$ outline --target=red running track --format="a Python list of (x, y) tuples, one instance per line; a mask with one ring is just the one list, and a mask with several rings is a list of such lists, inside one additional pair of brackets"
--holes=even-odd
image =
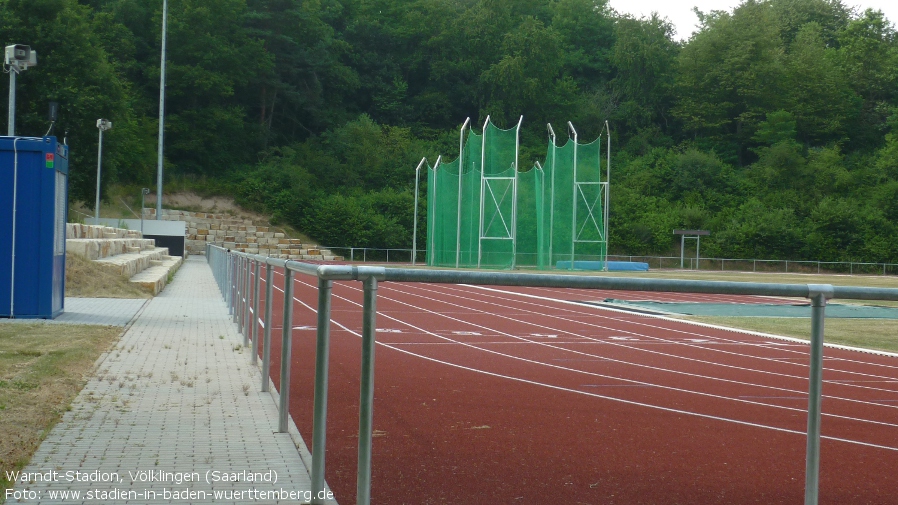
[[(804, 493), (808, 357), (806, 344), (558, 301), (583, 298), (591, 292), (420, 284), (382, 283), (378, 288), (372, 504), (495, 503), (637, 504), (642, 503), (800, 504)], [(825, 352), (820, 503), (857, 504), (898, 504), (892, 469), (898, 467), (898, 358), (827, 348)], [(326, 479), (341, 503), (355, 503), (362, 293), (360, 283), (334, 283), (333, 295)], [(317, 292), (314, 278), (296, 275), (290, 412), (307, 444), (311, 446)], [(272, 342), (272, 378), (278, 385), (283, 275), (275, 276)]]

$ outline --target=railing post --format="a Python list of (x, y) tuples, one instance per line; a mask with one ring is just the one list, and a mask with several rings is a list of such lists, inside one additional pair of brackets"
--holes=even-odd
[(833, 287), (829, 285), (809, 285), (809, 296), (812, 306), (809, 384), (808, 416), (807, 425), (806, 481), (805, 494), (805, 505), (818, 505), (820, 450), (820, 439), (822, 384), (823, 352), (825, 308), (828, 299), (833, 296)]
[(241, 257), (234, 255), (234, 276), (233, 280), (234, 284), (234, 298), (232, 302), (233, 308), (233, 322), (237, 324), (239, 330), (239, 319), (238, 315), (240, 304), (239, 306), (240, 294), (239, 288), (240, 282), (240, 276), (241, 272), (240, 265)]
[(245, 258), (244, 277), (243, 289), (244, 291), (242, 317), (242, 321), (243, 347), (249, 347), (249, 329), (250, 319), (249, 317), (250, 313), (249, 309), (250, 305), (250, 290), (251, 282), (250, 277), (252, 260)]
[(313, 416), (312, 453), (311, 488), (313, 494), (312, 505), (324, 504), (322, 498), (324, 489), (325, 479), (326, 427), (329, 368), (329, 342), (332, 280), (318, 279), (317, 341)]
[(248, 337), (252, 342), (252, 354), (251, 363), (255, 365), (258, 361), (259, 341), (258, 335), (259, 307), (259, 297), (260, 281), (259, 277), (261, 264), (258, 260), (254, 260), (254, 268), (252, 298), (253, 302), (251, 323), (249, 327)]
[[(229, 315), (234, 315), (234, 301), (236, 297), (236, 292), (235, 294), (236, 286), (234, 276), (236, 272), (236, 262), (234, 257), (229, 253), (227, 254), (228, 260), (227, 262), (228, 266), (228, 297)], [(232, 321), (236, 322), (236, 315)]]
[(293, 279), (293, 272), (285, 266), (284, 302), (282, 332), (281, 361), (279, 403), (279, 433), (284, 433), (288, 432), (289, 406), (290, 366), (291, 365), (292, 345)]
[(273, 284), (272, 280), (273, 274), (273, 268), (271, 264), (266, 264), (266, 283), (264, 315), (263, 317), (264, 325), (263, 335), (262, 378), (261, 392), (269, 392), (270, 358), (271, 330), (272, 322), (272, 308)]
[(374, 371), (376, 314), (377, 278), (370, 276), (363, 281), (363, 313), (361, 375), (359, 425), (359, 434), (357, 485), (357, 505), (369, 505), (371, 490), (371, 466), (373, 426)]

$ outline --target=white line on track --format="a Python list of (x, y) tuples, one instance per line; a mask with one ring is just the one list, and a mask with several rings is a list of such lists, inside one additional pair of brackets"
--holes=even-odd
[[(679, 414), (732, 423), (740, 425), (805, 436), (805, 432), (734, 419), (688, 411), (617, 398), (540, 382), (492, 372), (445, 361), (419, 354), (381, 342), (376, 342), (376, 344), (398, 352), (429, 361), (490, 376), (511, 380), (557, 390), (620, 403)], [(893, 451), (898, 451), (898, 447), (893, 447), (837, 437), (821, 435), (821, 439), (836, 441), (857, 445)], [(360, 339), (360, 334), (332, 318), (330, 322)], [(428, 334), (432, 333), (406, 322), (396, 320), (413, 329)], [(313, 307), (294, 297), (294, 300), (314, 313), (318, 313)], [(361, 306), (361, 304), (337, 295), (332, 295), (354, 305)], [(298, 280), (297, 281), (311, 288), (317, 287)], [(435, 335), (440, 338), (448, 338)]]
[[(634, 346), (623, 341), (615, 342), (601, 340), (603, 343), (636, 351), (727, 368), (789, 378), (807, 382), (807, 376), (801, 376), (743, 367), (658, 351), (647, 349), (641, 346)], [(696, 347), (703, 350), (711, 350), (710, 348), (680, 341), (670, 340), (642, 333), (622, 330), (580, 321), (574, 321), (558, 315), (546, 314), (546, 310), (536, 311), (526, 311), (518, 307), (510, 307), (492, 302), (484, 302), (490, 303), (496, 307), (515, 310), (519, 312), (527, 312), (531, 315), (560, 320), (602, 329), (608, 329), (658, 341), (689, 347)], [(542, 330), (555, 331), (596, 341), (600, 341), (592, 337), (587, 337), (579, 334), (541, 325), (534, 323), (525, 323), (538, 327)], [(835, 382), (844, 386), (875, 390), (880, 392), (897, 393), (895, 390)], [(499, 315), (494, 312), (466, 307), (468, 313), (473, 311), (491, 315), (495, 317), (508, 319), (519, 322), (517, 319)], [(458, 296), (415, 286), (416, 291), (436, 292), (442, 295), (470, 301), (470, 297)], [(717, 351), (730, 355), (745, 357), (757, 357), (752, 355), (727, 351)], [(761, 358), (766, 360), (784, 364), (797, 365), (799, 364), (778, 361), (778, 358)], [(391, 290), (413, 296), (422, 296), (399, 290), (393, 285)], [(857, 400), (848, 399), (832, 396), (825, 396), (829, 398), (836, 398), (848, 401), (864, 402)], [(622, 323), (629, 322), (608, 318), (614, 321)], [(449, 302), (441, 303), (458, 306)], [(886, 407), (893, 408), (894, 406), (880, 405)], [(660, 329), (667, 330), (667, 328), (654, 327)], [(860, 374), (864, 376), (872, 376), (868, 374)], [(719, 338), (710, 336), (707, 338)]]
[[(524, 362), (560, 370), (625, 382), (633, 384), (653, 387), (690, 394), (778, 409), (802, 412), (807, 412), (803, 409), (746, 400), (668, 386), (601, 374), (565, 367), (482, 348), (470, 343), (455, 341), (459, 345), (471, 348), (485, 353), (497, 355)], [(824, 416), (878, 425), (893, 427), (898, 427), (896, 424), (829, 413), (823, 413)], [(399, 323), (426, 334), (449, 341), (455, 340), (418, 327), (408, 322), (382, 313), (381, 316)], [(362, 305), (332, 292), (332, 296), (357, 306)], [(473, 326), (488, 329), (489, 328), (452, 318), (448, 318)], [(497, 330), (491, 330), (512, 338), (521, 338), (509, 335)], [(441, 316), (443, 315), (420, 307), (414, 307)], [(759, 387), (768, 387), (747, 383), (738, 384)], [(879, 406), (889, 408), (897, 407), (890, 405), (873, 404)], [(355, 286), (345, 286), (350, 290), (359, 291)], [(391, 301), (409, 306), (415, 306), (396, 300)], [(541, 345), (548, 347), (555, 347), (550, 344), (540, 342)], [(801, 391), (784, 390), (785, 392), (802, 393)], [(383, 343), (391, 348), (398, 349), (394, 345)], [(307, 307), (309, 306), (297, 299), (295, 300)], [(656, 368), (643, 365), (636, 365), (648, 368)], [(857, 400), (853, 400), (859, 403), (869, 403)], [(593, 355), (578, 353), (593, 357)], [(683, 372), (684, 375), (694, 375)], [(567, 349), (559, 348), (560, 350), (567, 351)]]
[[(594, 310), (620, 312), (614, 310), (562, 300), (557, 300), (531, 295), (505, 291), (479, 286), (468, 286), (478, 289), (557, 303), (564, 305), (572, 305), (589, 308), (594, 311), (587, 313), (581, 312), (570, 309), (557, 309), (561, 311), (613, 321), (617, 323), (632, 325), (688, 335), (714, 339), (718, 341), (746, 344), (744, 342), (683, 330), (636, 321), (597, 314)], [(552, 318), (575, 322), (579, 324), (601, 329), (609, 329), (668, 343), (731, 355), (773, 362), (783, 358), (773, 358), (722, 350), (682, 341), (671, 340), (638, 332), (621, 330), (597, 324), (544, 313), (544, 311), (536, 312), (530, 312)], [(807, 359), (807, 352), (786, 349), (776, 343), (759, 343), (755, 346), (766, 349), (768, 345), (779, 345), (775, 348), (787, 353), (798, 354)], [(847, 370), (829, 368), (828, 371), (879, 378), (894, 379), (889, 377)], [(874, 366), (884, 366), (888, 368), (898, 368), (882, 364), (836, 358), (826, 358), (830, 361), (843, 361)], [(651, 316), (639, 315), (652, 319), (662, 319), (676, 323), (697, 324), (692, 322), (658, 316)], [(489, 298), (495, 298), (513, 303), (522, 303), (543, 309), (542, 305), (504, 298), (486, 295)], [(439, 291), (416, 287), (416, 289), (439, 293), (442, 295), (469, 300), (470, 296), (453, 295)], [(519, 307), (511, 307), (492, 302), (495, 306), (520, 311), (524, 310)], [(745, 333), (733, 328), (715, 327), (714, 328), (735, 333)], [(895, 390), (857, 386), (862, 388), (890, 392), (896, 392)], [(808, 342), (796, 339), (788, 339), (807, 347)], [(803, 368), (807, 368), (807, 364), (799, 363), (788, 363)], [(456, 288), (445, 288), (451, 291), (465, 292)], [(762, 373), (773, 373), (771, 372), (758, 371)], [(716, 364), (716, 362), (705, 362), (711, 364)], [(787, 374), (782, 375), (789, 377), (794, 377)], [(699, 326), (708, 326), (699, 323)]]
[[(614, 313), (626, 314), (632, 316), (637, 316), (648, 319), (654, 319), (684, 323), (695, 326), (751, 335), (801, 344), (805, 346), (809, 345), (809, 340), (722, 326), (659, 315), (647, 314), (636, 314), (632, 312), (608, 307), (604, 307), (572, 301), (504, 290), (491, 287), (475, 285), (459, 285), (476, 289), (495, 292), (516, 297), (522, 297), (535, 299), (586, 308), (598, 309)], [(823, 343), (827, 347), (889, 357), (898, 357), (898, 354), (887, 352), (827, 343)], [(898, 370), (898, 366), (843, 358), (828, 358), (833, 360), (857, 363), (869, 366), (882, 367)], [(645, 326), (663, 328), (663, 327), (651, 325), (630, 320), (619, 319), (608, 316), (600, 316), (617, 321), (626, 321), (632, 324), (640, 324)], [(588, 315), (581, 312), (579, 314)], [(590, 314), (595, 315), (594, 311)], [(771, 343), (767, 345), (775, 345)]]

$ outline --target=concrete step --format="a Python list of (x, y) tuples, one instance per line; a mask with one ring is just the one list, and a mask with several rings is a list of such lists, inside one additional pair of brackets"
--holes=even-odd
[(155, 246), (154, 239), (128, 238), (109, 239), (93, 238), (66, 239), (66, 250), (71, 253), (76, 254), (91, 260), (96, 260), (126, 253), (133, 253), (145, 250), (152, 250)]
[(161, 260), (152, 260), (153, 265), (136, 274), (130, 278), (130, 282), (138, 285), (149, 292), (154, 296), (161, 292), (182, 263), (182, 258), (177, 256), (162, 255)]
[(89, 225), (77, 223), (66, 223), (66, 239), (100, 239), (111, 238), (134, 239), (142, 238), (141, 233), (137, 230), (133, 230), (93, 225)]
[(168, 255), (168, 248), (161, 247), (135, 253), (127, 253), (99, 259), (94, 261), (99, 264), (119, 274), (130, 278), (139, 273), (153, 266), (151, 261), (156, 261), (163, 260), (163, 256)]

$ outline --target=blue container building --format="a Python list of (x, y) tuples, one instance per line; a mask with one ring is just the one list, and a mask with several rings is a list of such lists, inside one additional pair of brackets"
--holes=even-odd
[(56, 318), (64, 309), (66, 231), (68, 186), (68, 147), (58, 143), (56, 137), (18, 137), (0, 136), (0, 317), (13, 318)]

